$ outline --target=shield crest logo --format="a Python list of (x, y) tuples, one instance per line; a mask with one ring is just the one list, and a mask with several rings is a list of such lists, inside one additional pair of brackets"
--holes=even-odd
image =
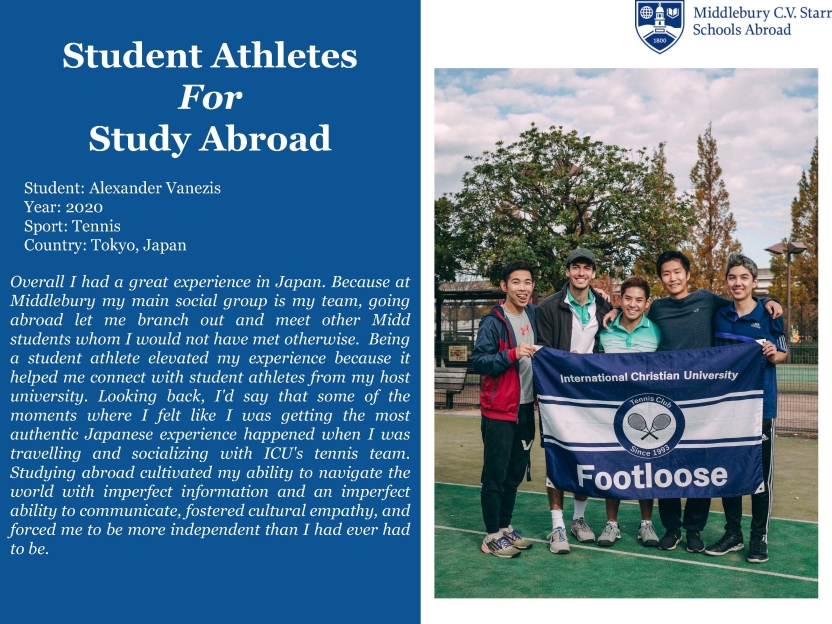
[(652, 50), (660, 54), (671, 48), (681, 37), (684, 27), (684, 0), (661, 1), (637, 0), (635, 6), (636, 29), (640, 39)]

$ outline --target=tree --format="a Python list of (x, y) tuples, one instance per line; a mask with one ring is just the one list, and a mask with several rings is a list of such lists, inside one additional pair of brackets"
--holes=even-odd
[(667, 250), (678, 249), (689, 239), (691, 230), (694, 223), (687, 196), (678, 197), (674, 176), (667, 171), (667, 159), (665, 153), (665, 142), (661, 142), (653, 152), (650, 164), (650, 171), (661, 215), (657, 222), (649, 225), (652, 231), (650, 235), (651, 240), (659, 240), (662, 235), (661, 248), (645, 250), (635, 263), (633, 274), (643, 277), (649, 282), (652, 297), (660, 296), (663, 287), (656, 271), (655, 264), (658, 254)]
[[(636, 259), (665, 245), (667, 239), (678, 235), (679, 220), (666, 221), (663, 209), (667, 178), (650, 172), (650, 160), (644, 149), (633, 153), (614, 145), (608, 145), (557, 127), (544, 131), (533, 125), (520, 135), (520, 140), (507, 146), (499, 142), (494, 150), (470, 158), (474, 168), (463, 176), (463, 188), (454, 198), (457, 211), (457, 250), (455, 255), (469, 272), (488, 277), (496, 286), (503, 265), (513, 259), (524, 259), (537, 268), (537, 283), (540, 291), (559, 287), (564, 281), (564, 260), (569, 251), (579, 246), (590, 248), (597, 256), (599, 274), (612, 271), (619, 275), (629, 271)], [(686, 204), (677, 204), (679, 215), (685, 216)]]
[(434, 226), (434, 255), (435, 285), (438, 290), (440, 283), (450, 282), (456, 280), (456, 273), (463, 268), (456, 254), (457, 245), (454, 225), (455, 217), (455, 206), (446, 196), (435, 201), (434, 207), (435, 211)]
[[(793, 303), (817, 303), (819, 290), (818, 273), (818, 249), (819, 245), (818, 232), (818, 143), (816, 139), (808, 173), (804, 170), (798, 183), (798, 196), (793, 199), (791, 206), (792, 225), (789, 240), (800, 242), (806, 245), (806, 251), (798, 255), (793, 255), (791, 269), (792, 281), (791, 298)], [(773, 255), (771, 265), (773, 278), (770, 295), (784, 302), (786, 301), (786, 258), (782, 255)]]
[(711, 123), (703, 136), (697, 137), (698, 159), (690, 174), (693, 201), (692, 205), (695, 221), (690, 242), (687, 247), (691, 261), (691, 276), (690, 285), (692, 290), (702, 288), (719, 293), (725, 293), (724, 278), (728, 255), (733, 252), (742, 252), (741, 244), (732, 236), (736, 230), (736, 223), (730, 210), (729, 195), (721, 178), (722, 170), (718, 160), (716, 140), (712, 136)]

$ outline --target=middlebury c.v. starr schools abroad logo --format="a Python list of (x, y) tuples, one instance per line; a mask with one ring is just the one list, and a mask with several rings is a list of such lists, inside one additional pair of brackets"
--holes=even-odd
[(651, 49), (660, 54), (671, 48), (681, 37), (684, 27), (684, 0), (678, 0), (658, 2), (653, 1), (637, 0), (635, 6), (636, 30), (641, 40)]
[(616, 412), (613, 423), (616, 436), (619, 442), (626, 451), (639, 458), (657, 458), (668, 454), (675, 448), (684, 433), (685, 421), (682, 411), (672, 400), (665, 396), (653, 393), (644, 393), (629, 398), (623, 402)]

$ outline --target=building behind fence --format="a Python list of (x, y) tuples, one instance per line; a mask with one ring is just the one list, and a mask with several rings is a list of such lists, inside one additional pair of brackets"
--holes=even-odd
[[(792, 325), (789, 362), (777, 366), (778, 390), (778, 412), (777, 429), (779, 433), (794, 433), (804, 435), (816, 435), (818, 430), (818, 312), (816, 304), (792, 304)], [(471, 357), (480, 321), (501, 298), (501, 293), (487, 287), (486, 283), (478, 283), (464, 290), (443, 289), (441, 298), (437, 299), (436, 312), (439, 316), (435, 325), (435, 367), (467, 368), (468, 372), (464, 391), (453, 396), (453, 406), (464, 409), (478, 407), (480, 377), (471, 370)], [(443, 393), (435, 393), (435, 408), (445, 409), (447, 396)]]

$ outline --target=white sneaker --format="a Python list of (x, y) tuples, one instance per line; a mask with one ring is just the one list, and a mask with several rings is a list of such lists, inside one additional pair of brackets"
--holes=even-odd
[(548, 535), (549, 543), (549, 551), (555, 554), (568, 554), (570, 550), (566, 535), (565, 528), (561, 527), (557, 527)]
[(579, 542), (595, 542), (595, 534), (587, 525), (583, 517), (582, 517), (572, 521), (571, 529), (571, 533), (576, 537)]
[(506, 536), (501, 535), (498, 539), (487, 535), (482, 543), (481, 548), (482, 552), (488, 554), (492, 554), (500, 558), (513, 558), (520, 555), (520, 550), (514, 547)]
[(657, 547), (659, 543), (659, 539), (651, 522), (640, 525), (638, 533), (638, 538), (644, 547)]
[(523, 538), (521, 533), (510, 525), (508, 528), (501, 531), (504, 536), (508, 538), (512, 545), (519, 550), (525, 550), (533, 548), (533, 543), (527, 539)]
[(596, 544), (601, 547), (612, 547), (615, 543), (621, 537), (619, 528), (617, 524), (618, 523), (608, 522), (605, 527)]

